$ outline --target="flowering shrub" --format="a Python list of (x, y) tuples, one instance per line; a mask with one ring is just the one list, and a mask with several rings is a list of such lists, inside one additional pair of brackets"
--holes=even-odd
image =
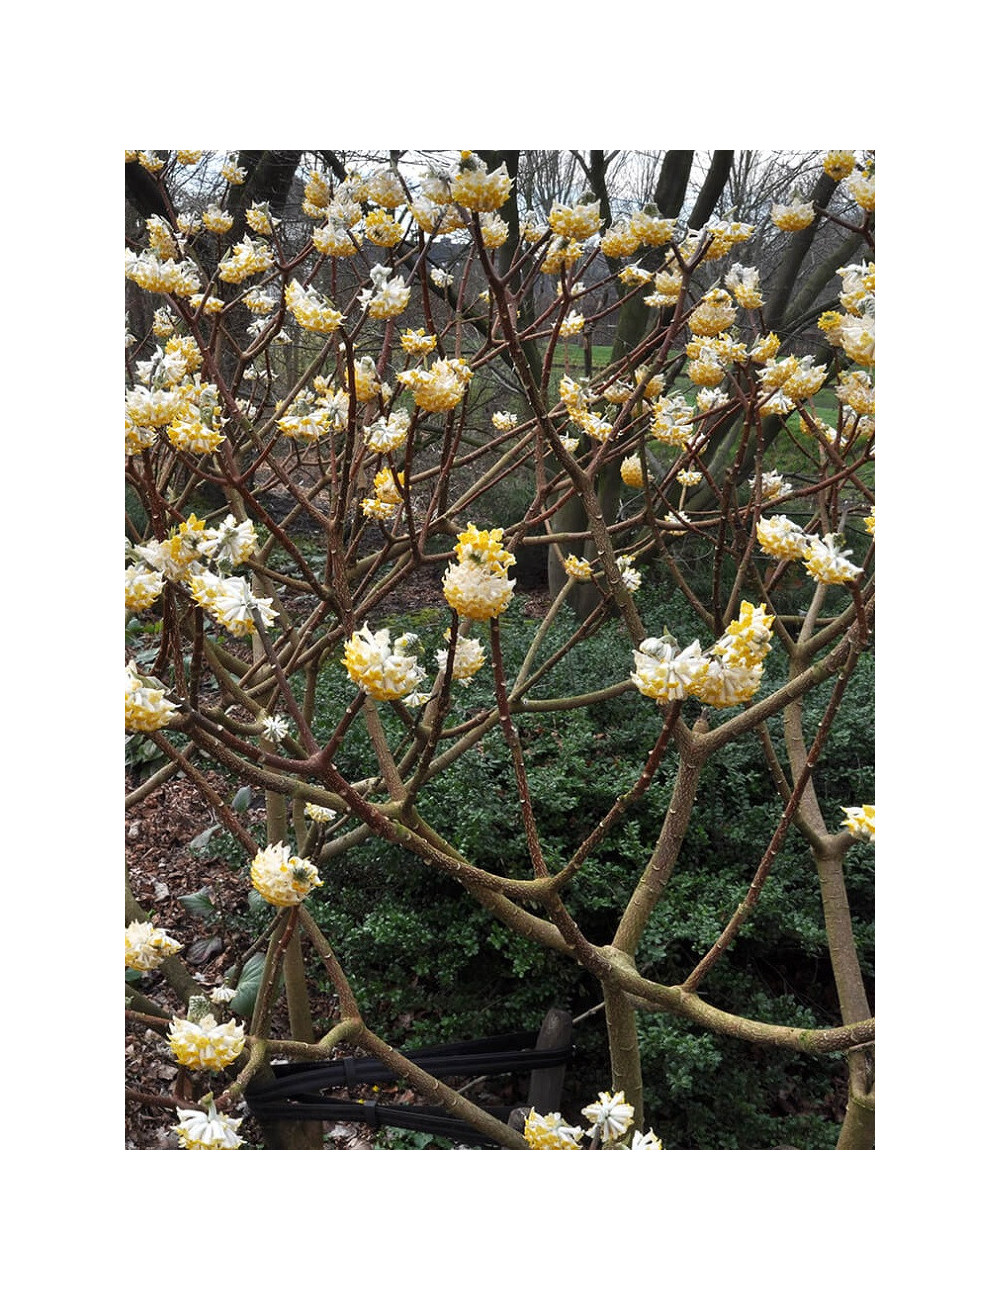
[[(125, 606), (133, 629), (126, 667), (126, 725), (198, 786), (241, 852), (262, 928), (232, 976), (236, 984), (259, 948), (257, 989), (247, 1024), (218, 1024), (177, 946), (128, 895), (126, 961), (152, 995), (127, 1013), (158, 1029), (183, 1069), (225, 1076), (199, 1111), (179, 1110), (176, 1132), (185, 1149), (236, 1149), (243, 1095), (276, 1056), (318, 1061), (349, 1047), (377, 1056), (424, 1093), (428, 1077), (375, 1034), (336, 939), (316, 922), (358, 844), (378, 840), (449, 880), (511, 934), (581, 968), (605, 1009), (611, 1089), (582, 1111), (588, 1130), (531, 1111), (522, 1135), (439, 1083), (434, 1096), (499, 1145), (521, 1149), (660, 1149), (667, 1134), (644, 1131), (640, 1025), (676, 1017), (715, 1034), (810, 1055), (843, 1053), (850, 1091), (840, 1145), (872, 1144), (874, 1027), (844, 884), (845, 855), (874, 837), (874, 805), (824, 806), (815, 781), (845, 689), (871, 644), (874, 619), (874, 159), (845, 150), (820, 155), (796, 179), (812, 187), (743, 220), (718, 219), (688, 230), (675, 213), (615, 202), (607, 191), (562, 195), (541, 218), (524, 210), (516, 167), (467, 152), (332, 168), (307, 162), (263, 202), (255, 159), (179, 151), (164, 158), (132, 152), (162, 210), (143, 213), (126, 246), (126, 483), (141, 508), (128, 515)], [(783, 810), (747, 858), (740, 896), (728, 899), (700, 956), (680, 980), (636, 964), (694, 844), (688, 833), (701, 778), (711, 760), (752, 739), (759, 744)], [(789, 836), (813, 855), (842, 1022), (811, 1029), (756, 1018), (754, 1004), (722, 1010), (702, 986), (742, 935)], [(598, 697), (649, 711), (659, 732), (631, 782), (596, 806), (583, 788), (572, 801), (575, 842), (555, 847), (531, 774), (546, 737)], [(432, 814), (436, 784), (469, 753), (502, 741), (512, 854), (484, 866)], [(586, 932), (583, 884), (596, 851), (617, 838), (630, 848), (629, 878), (609, 936)], [(536, 634), (514, 661), (501, 634), (530, 557), (548, 557), (549, 597)], [(803, 338), (785, 286), (813, 243), (842, 310), (819, 298)], [(553, 689), (582, 642), (613, 625), (617, 632), (597, 690)], [(448, 623), (434, 641), (398, 629), (396, 612), (424, 571), (435, 581), (418, 589)], [(264, 843), (245, 818), (246, 801), (219, 801), (210, 769), (265, 797)], [(698, 635), (651, 623), (658, 591), (683, 598)], [(337, 996), (333, 1024), (314, 1024), (310, 962)], [(662, 795), (665, 810), (649, 843), (630, 837), (638, 808)], [(316, 706), (331, 672), (349, 700), (333, 720)], [(806, 728), (804, 703), (827, 691), (818, 723)], [(282, 986), (290, 1031), (277, 1031), (276, 1003)], [(163, 780), (158, 773), (129, 796), (137, 804)], [(187, 181), (196, 166), (212, 194)]]

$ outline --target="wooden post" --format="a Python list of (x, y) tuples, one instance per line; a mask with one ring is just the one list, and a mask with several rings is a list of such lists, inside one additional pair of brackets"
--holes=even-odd
[[(533, 1107), (538, 1114), (542, 1115), (558, 1111), (561, 1105), (561, 1096), (565, 1073), (565, 1064), (532, 1071), (529, 1085), (528, 1106)], [(552, 1049), (568, 1047), (572, 1038), (572, 1015), (564, 1009), (552, 1008), (546, 1013), (536, 1043), (536, 1049)]]

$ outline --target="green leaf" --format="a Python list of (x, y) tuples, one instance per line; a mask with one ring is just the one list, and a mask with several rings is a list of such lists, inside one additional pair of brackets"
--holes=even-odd
[(250, 805), (253, 794), (252, 788), (248, 786), (242, 786), (236, 793), (231, 803), (231, 807), (236, 813), (244, 813)]
[(179, 897), (178, 901), (190, 914), (208, 919), (213, 918), (216, 913), (216, 908), (209, 895), (208, 889), (205, 887), (195, 893)]
[(199, 834), (190, 841), (188, 847), (197, 852), (205, 850), (216, 832), (222, 828), (218, 825), (212, 825), (204, 831)]
[[(248, 959), (236, 988), (236, 994), (229, 1004), (229, 1009), (236, 1015), (247, 1017), (252, 1013), (261, 982), (264, 967), (265, 955), (261, 953), (255, 953)], [(231, 972), (227, 973), (227, 981), (235, 972), (235, 968), (231, 968)]]

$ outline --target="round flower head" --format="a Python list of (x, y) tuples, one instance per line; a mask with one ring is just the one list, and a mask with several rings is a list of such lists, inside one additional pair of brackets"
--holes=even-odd
[(357, 245), (352, 237), (348, 228), (339, 222), (328, 221), (326, 225), (316, 228), (313, 232), (313, 242), (318, 252), (327, 256), (338, 258), (352, 257), (358, 250)]
[(763, 551), (772, 558), (784, 560), (792, 560), (802, 558), (808, 549), (809, 539), (800, 526), (782, 514), (770, 518), (759, 520), (757, 526), (757, 539)]
[(375, 208), (364, 220), (364, 235), (380, 248), (391, 248), (403, 238), (403, 228), (390, 212), (386, 212), (381, 208)]
[(495, 249), (501, 247), (506, 243), (509, 233), (509, 224), (495, 213), (490, 213), (483, 216), (481, 220), (481, 230), (484, 246), (488, 249)]
[(563, 566), (568, 576), (580, 581), (590, 581), (593, 577), (592, 567), (589, 561), (573, 554), (567, 554), (563, 560)]
[(719, 657), (728, 665), (739, 664), (750, 667), (759, 664), (769, 654), (774, 615), (765, 613), (764, 605), (754, 606), (749, 601), (741, 601), (740, 617), (730, 622), (723, 637), (708, 651), (709, 655)]
[(804, 557), (805, 567), (810, 576), (818, 582), (834, 585), (850, 582), (862, 572), (861, 568), (853, 564), (846, 558), (850, 551), (843, 550), (835, 534), (827, 534), (824, 538), (814, 537), (810, 538), (807, 552)]
[(848, 180), (847, 186), (856, 203), (865, 211), (875, 211), (875, 185), (874, 176), (870, 176), (857, 169)]
[(385, 628), (373, 633), (366, 622), (361, 629), (355, 632), (345, 646), (345, 656), (342, 661), (351, 679), (358, 687), (379, 701), (400, 699), (409, 694), (426, 675), (416, 656), (407, 653), (409, 646), (408, 638), (401, 637), (391, 644), (389, 629)]
[(599, 1135), (602, 1141), (606, 1143), (614, 1140), (623, 1135), (631, 1124), (635, 1109), (626, 1102), (624, 1092), (617, 1092), (613, 1095), (606, 1092), (600, 1092), (598, 1101), (582, 1109), (583, 1118), (592, 1121), (592, 1126), (588, 1131), (588, 1136), (593, 1137)]
[(237, 1134), (243, 1119), (234, 1119), (217, 1112), (214, 1099), (210, 1099), (206, 1113), (198, 1110), (177, 1109), (178, 1123), (172, 1130), (178, 1134), (181, 1149), (218, 1150), (236, 1150), (245, 1143)]
[(646, 304), (653, 307), (663, 307), (674, 306), (680, 298), (683, 291), (683, 274), (678, 270), (665, 270), (656, 274), (653, 281), (654, 292), (643, 299)]
[(524, 1127), (524, 1136), (531, 1150), (579, 1150), (583, 1132), (581, 1128), (570, 1126), (558, 1112), (539, 1116), (532, 1106)]
[(856, 162), (854, 152), (850, 150), (830, 150), (823, 159), (823, 168), (827, 175), (836, 181), (840, 181), (851, 174), (855, 167)]
[(154, 603), (161, 593), (164, 580), (161, 574), (139, 565), (130, 565), (125, 572), (125, 608), (132, 612), (140, 612), (146, 610)]
[(174, 419), (165, 431), (171, 444), (180, 450), (192, 455), (206, 454), (215, 451), (226, 437), (218, 430), (203, 422), (197, 414), (193, 415), (185, 414)]
[[(475, 674), (481, 669), (485, 661), (484, 648), (478, 639), (471, 639), (459, 636), (455, 649), (453, 661), (453, 679), (467, 686)], [(436, 658), (439, 670), (444, 671), (449, 656), (446, 648), (436, 652)], [(450, 628), (445, 633), (446, 640), (450, 640)]]
[(558, 333), (560, 338), (567, 338), (581, 333), (586, 323), (585, 317), (578, 312), (572, 311), (560, 324)]
[(305, 815), (317, 823), (326, 823), (335, 820), (337, 814), (331, 809), (307, 801), (304, 806)]
[(152, 732), (167, 726), (177, 718), (176, 705), (166, 697), (165, 691), (155, 679), (140, 677), (134, 661), (129, 661), (125, 671), (125, 727), (128, 732)]
[(429, 370), (411, 369), (397, 373), (397, 378), (402, 385), (413, 391), (415, 405), (423, 410), (434, 412), (451, 410), (462, 401), (473, 372), (462, 359), (441, 359), (434, 362)]
[(222, 209), (218, 204), (214, 203), (202, 212), (202, 219), (206, 229), (213, 233), (220, 234), (227, 233), (233, 224), (233, 217)]
[(455, 175), (451, 179), (451, 195), (454, 201), (472, 212), (490, 212), (502, 207), (513, 185), (505, 164), (490, 174), (481, 160), (470, 154), (464, 156)]
[(631, 1145), (629, 1149), (633, 1151), (643, 1151), (654, 1150), (663, 1151), (662, 1143), (653, 1130), (651, 1130), (643, 1135), (637, 1131), (634, 1133)]
[(221, 1025), (217, 1024), (214, 1016), (209, 1014), (196, 1021), (174, 1017), (167, 1040), (175, 1057), (181, 1065), (194, 1069), (206, 1069), (213, 1072), (223, 1070), (242, 1054), (245, 1044), (244, 1029), (233, 1020)]
[(258, 614), (265, 629), (272, 626), (277, 616), (273, 608), (271, 598), (262, 598), (255, 596), (246, 580), (240, 577), (220, 580), (214, 589), (206, 607), (211, 615), (234, 636), (238, 637), (251, 635), (255, 629), (254, 613)]
[(777, 228), (787, 232), (796, 232), (806, 228), (814, 221), (815, 213), (812, 203), (808, 201), (794, 200), (786, 205), (772, 204), (771, 220)]
[(739, 263), (735, 263), (725, 277), (725, 285), (732, 293), (738, 304), (747, 311), (762, 308), (764, 300), (761, 292), (759, 272), (755, 267), (744, 267)]
[(493, 413), (491, 418), (494, 428), (501, 432), (505, 432), (510, 431), (517, 427), (519, 421), (518, 417), (515, 413), (503, 411), (498, 411)]
[(422, 327), (415, 330), (406, 330), (401, 333), (400, 340), (403, 349), (406, 354), (421, 357), (434, 350), (437, 344), (437, 336), (433, 334), (427, 335)]
[(125, 965), (131, 969), (141, 971), (147, 971), (155, 969), (167, 958), (178, 952), (182, 946), (163, 930), (156, 927), (151, 923), (135, 921), (125, 928)]
[(251, 862), (251, 878), (254, 888), (269, 903), (278, 908), (296, 906), (314, 889), (322, 885), (315, 867), (310, 860), (292, 856), (287, 845), (279, 843), (259, 851)]
[(303, 288), (298, 280), (292, 280), (285, 289), (286, 304), (301, 327), (312, 332), (331, 333), (339, 327), (343, 320), (343, 314), (333, 308), (315, 290)]
[(841, 824), (857, 838), (874, 844), (875, 838), (875, 805), (864, 805), (859, 807), (841, 807), (847, 816)]
[(254, 527), (250, 520), (237, 521), (232, 514), (228, 514), (219, 526), (205, 529), (204, 536), (198, 543), (198, 551), (216, 563), (229, 565), (234, 567), (244, 563), (253, 553), (257, 543)]
[(696, 470), (681, 470), (676, 474), (677, 481), (686, 487), (693, 487), (700, 483), (703, 477), (703, 472)]
[(705, 670), (707, 663), (697, 640), (682, 650), (662, 638), (647, 638), (633, 653), (636, 671), (631, 674), (631, 680), (643, 695), (660, 703), (684, 699), (692, 690)]
[(370, 451), (383, 454), (394, 450), (405, 442), (409, 431), (410, 423), (409, 414), (404, 410), (393, 411), (388, 417), (379, 417), (370, 425), (364, 426), (363, 431), (364, 442)]
[(750, 665), (709, 657), (705, 670), (690, 693), (701, 702), (717, 708), (726, 708), (749, 701), (756, 693), (759, 688), (763, 672), (762, 663)]
[(281, 715), (266, 715), (260, 719), (263, 737), (272, 744), (279, 744), (289, 735), (289, 724)]
[(728, 292), (720, 287), (707, 292), (689, 318), (689, 325), (694, 335), (713, 336), (723, 332), (735, 321), (736, 309)]
[(383, 208), (390, 210), (400, 206), (406, 202), (406, 194), (402, 183), (397, 173), (386, 169), (367, 178), (358, 194), (359, 199), (366, 200)]
[(605, 257), (619, 259), (632, 256), (642, 242), (632, 223), (627, 221), (619, 221), (612, 224), (600, 241), (601, 250)]
[(620, 475), (624, 483), (631, 488), (638, 489), (643, 486), (643, 473), (641, 459), (637, 454), (624, 459), (620, 466)]
[(504, 571), (471, 562), (450, 565), (443, 581), (443, 589), (445, 600), (460, 616), (477, 621), (484, 621), (497, 616), (507, 608), (513, 593), (514, 581), (505, 577)]
[(556, 234), (570, 240), (583, 240), (596, 233), (600, 228), (601, 222), (599, 202), (595, 201), (591, 203), (580, 203), (569, 205), (557, 202), (552, 207), (549, 217), (549, 225)]
[(632, 232), (645, 247), (659, 247), (668, 242), (673, 236), (676, 224), (675, 220), (660, 216), (657, 211), (648, 208), (635, 212), (628, 221)]

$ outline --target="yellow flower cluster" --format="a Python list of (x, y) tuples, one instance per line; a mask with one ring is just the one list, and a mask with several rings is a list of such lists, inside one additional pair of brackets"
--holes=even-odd
[(644, 297), (645, 304), (652, 307), (664, 307), (676, 305), (683, 290), (683, 276), (680, 270), (674, 269), (667, 269), (657, 273), (653, 280), (653, 292)]
[(571, 269), (573, 265), (583, 254), (583, 247), (577, 240), (567, 240), (560, 236), (553, 239), (541, 263), (541, 271), (546, 274), (556, 275), (562, 271)]
[(828, 534), (822, 538), (816, 537), (810, 538), (807, 552), (803, 558), (806, 570), (815, 581), (833, 585), (837, 585), (852, 581), (862, 572), (861, 568), (853, 564), (846, 558), (851, 552), (843, 549), (839, 537), (834, 534)]
[(273, 265), (273, 256), (269, 247), (261, 241), (254, 241), (248, 234), (244, 239), (232, 247), (227, 255), (219, 264), (218, 270), (219, 278), (225, 282), (237, 284), (241, 283), (252, 275), (270, 270)]
[(794, 199), (787, 204), (772, 204), (771, 219), (774, 225), (779, 229), (786, 232), (797, 232), (810, 226), (815, 218), (815, 211), (811, 202)]
[(366, 622), (360, 631), (355, 632), (345, 646), (345, 655), (342, 661), (351, 680), (361, 689), (378, 700), (391, 700), (400, 699), (412, 692), (426, 675), (416, 656), (408, 653), (416, 640), (410, 636), (401, 636), (390, 644), (389, 629), (385, 628), (373, 633)]
[(400, 337), (400, 341), (405, 353), (409, 355), (421, 357), (434, 350), (437, 344), (437, 334), (426, 334), (423, 327), (415, 330), (411, 329), (403, 331)]
[(381, 381), (376, 370), (374, 359), (366, 355), (359, 359), (355, 357), (352, 367), (348, 366), (349, 376), (353, 376), (356, 397), (359, 402), (368, 402), (378, 397), (382, 388)]
[(724, 283), (733, 295), (739, 305), (747, 311), (762, 308), (764, 301), (760, 287), (759, 271), (753, 267), (746, 267), (739, 263), (735, 263), (726, 275)]
[[(479, 640), (467, 638), (460, 635), (456, 643), (453, 661), (453, 680), (467, 686), (475, 674), (483, 667), (485, 660), (485, 651)], [(448, 654), (447, 648), (436, 651), (436, 660), (440, 671), (444, 671), (447, 664)], [(445, 640), (450, 641), (450, 628), (445, 633)]]
[(312, 237), (315, 248), (322, 254), (337, 258), (351, 257), (359, 250), (347, 227), (340, 222), (328, 221), (326, 225), (314, 229)]
[(388, 168), (365, 179), (357, 194), (358, 199), (376, 204), (382, 208), (390, 210), (400, 206), (406, 202), (406, 194), (402, 183), (397, 173)]
[(364, 291), (361, 299), (362, 305), (366, 305), (370, 316), (379, 320), (390, 319), (402, 313), (409, 303), (411, 291), (406, 285), (402, 276), (390, 277), (387, 268), (380, 266), (372, 267), (371, 276), (374, 289)]
[(405, 410), (396, 410), (387, 417), (380, 417), (370, 425), (364, 426), (363, 435), (366, 446), (373, 452), (383, 454), (393, 451), (405, 442), (409, 432), (410, 418)]
[(836, 181), (840, 181), (851, 174), (855, 167), (856, 163), (854, 152), (850, 150), (830, 150), (823, 159), (823, 168), (827, 175)]
[(269, 903), (278, 908), (296, 906), (315, 888), (321, 887), (322, 883), (312, 862), (292, 855), (288, 846), (279, 842), (260, 850), (252, 860), (250, 870), (253, 887)]
[(245, 212), (247, 224), (253, 232), (264, 237), (273, 233), (276, 220), (270, 212), (269, 202), (256, 202)]
[(630, 678), (642, 694), (661, 703), (693, 697), (708, 705), (721, 708), (747, 701), (757, 692), (763, 673), (763, 661), (770, 649), (772, 615), (765, 614), (763, 606), (756, 607), (744, 600), (738, 619), (732, 621), (719, 641), (704, 653), (697, 639), (682, 650), (671, 638), (648, 638), (634, 651), (635, 671)]
[(856, 170), (847, 181), (848, 188), (855, 201), (863, 210), (871, 212), (875, 210), (875, 185), (874, 176), (867, 174), (862, 170)]
[(164, 580), (162, 575), (141, 565), (129, 565), (125, 572), (125, 608), (132, 612), (142, 612), (153, 605), (161, 593)]
[(234, 219), (231, 214), (224, 211), (216, 202), (202, 212), (201, 217), (206, 229), (213, 233), (220, 234), (225, 234), (231, 229)]
[(875, 838), (875, 805), (864, 805), (859, 807), (841, 807), (847, 816), (841, 824), (857, 838), (874, 844)]
[(177, 1113), (179, 1123), (172, 1128), (177, 1135), (181, 1149), (210, 1150), (234, 1150), (245, 1144), (238, 1131), (243, 1119), (218, 1114), (214, 1099), (209, 1099), (207, 1111), (178, 1108)]
[(557, 1111), (540, 1117), (532, 1107), (525, 1121), (524, 1135), (530, 1150), (581, 1150), (580, 1143), (584, 1131), (579, 1127), (570, 1126)]
[(722, 220), (708, 223), (701, 231), (691, 232), (681, 249), (681, 253), (687, 260), (693, 255), (702, 239), (709, 237), (710, 241), (704, 260), (708, 262), (719, 260), (727, 255), (735, 245), (749, 240), (754, 233), (755, 227), (748, 223)]
[[(364, 498), (361, 508), (366, 517), (382, 520), (392, 520), (398, 506), (403, 503), (403, 497), (390, 467), (386, 466), (377, 472), (374, 482), (375, 498)], [(399, 471), (398, 478), (400, 486), (405, 488), (405, 475)]]
[(472, 212), (490, 212), (502, 207), (511, 190), (512, 181), (504, 164), (491, 173), (487, 171), (485, 164), (473, 154), (464, 155), (456, 172), (451, 178), (451, 196), (454, 201)]
[(181, 1065), (191, 1069), (204, 1069), (214, 1072), (223, 1070), (241, 1055), (245, 1046), (245, 1035), (242, 1026), (238, 1026), (234, 1019), (222, 1025), (217, 1024), (214, 1015), (208, 1014), (196, 1021), (178, 1018), (173, 1019), (167, 1041), (175, 1057)]
[(679, 396), (657, 398), (652, 407), (652, 417), (649, 430), (652, 437), (668, 446), (683, 447), (695, 432), (693, 423), (695, 411)]
[(601, 222), (599, 201), (588, 203), (580, 203), (569, 205), (558, 202), (554, 203), (549, 215), (549, 225), (556, 234), (568, 240), (583, 240), (596, 233), (600, 228)]
[(470, 523), (457, 540), (457, 562), (450, 565), (442, 582), (446, 602), (463, 617), (481, 621), (496, 617), (507, 608), (514, 589), (514, 581), (506, 577), (508, 568), (514, 563), (514, 555), (502, 547), (503, 529), (481, 530)]
[(593, 570), (589, 561), (581, 557), (568, 553), (563, 560), (563, 567), (568, 575), (579, 581), (588, 581), (593, 579)]
[(318, 294), (310, 288), (306, 289), (296, 280), (292, 280), (285, 290), (285, 301), (299, 325), (308, 330), (320, 333), (331, 333), (339, 327), (343, 320), (343, 314), (333, 308)]
[(323, 176), (314, 169), (310, 174), (305, 186), (302, 207), (307, 216), (322, 216), (330, 203), (331, 197), (330, 186)]
[(177, 718), (176, 705), (166, 697), (165, 689), (154, 679), (139, 675), (134, 661), (129, 661), (125, 671), (125, 729), (131, 732), (152, 732), (167, 726)]
[(235, 637), (250, 636), (256, 629), (254, 613), (258, 615), (264, 628), (271, 628), (277, 616), (272, 599), (257, 597), (246, 580), (240, 577), (222, 578), (204, 570), (190, 577), (188, 585), (192, 598)]
[(282, 435), (307, 445), (313, 444), (329, 432), (331, 415), (328, 410), (318, 405), (302, 405), (299, 409), (280, 418), (278, 422), (278, 429)]
[(506, 243), (509, 233), (509, 224), (495, 213), (490, 213), (483, 216), (480, 225), (484, 246), (488, 249), (495, 249), (501, 247)]
[(448, 358), (435, 361), (429, 370), (411, 369), (397, 373), (397, 377), (400, 383), (412, 392), (416, 406), (422, 410), (438, 412), (452, 409), (461, 402), (472, 375), (470, 367), (460, 358)]
[(167, 958), (177, 953), (182, 946), (163, 930), (156, 927), (150, 922), (135, 921), (125, 928), (125, 965), (132, 970), (149, 971), (155, 969)]
[(631, 488), (638, 489), (643, 486), (643, 472), (641, 460), (639, 455), (632, 455), (622, 460), (620, 467), (620, 476), (624, 483)]
[(367, 214), (364, 221), (364, 233), (370, 242), (380, 247), (393, 247), (403, 238), (403, 226), (396, 221), (390, 212), (377, 208)]
[(735, 320), (736, 311), (729, 293), (724, 289), (718, 287), (708, 291), (690, 316), (688, 324), (695, 335), (712, 337), (726, 331)]
[(151, 252), (136, 254), (126, 249), (125, 276), (147, 292), (167, 294), (185, 298), (196, 292), (201, 284), (196, 265), (188, 260), (161, 259)]

